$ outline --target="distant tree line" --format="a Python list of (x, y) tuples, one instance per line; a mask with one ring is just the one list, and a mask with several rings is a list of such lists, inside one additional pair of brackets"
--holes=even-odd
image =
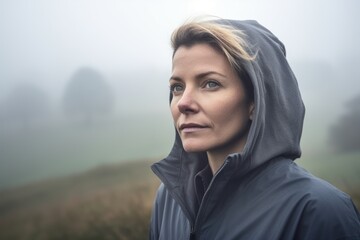
[[(84, 67), (77, 70), (70, 78), (64, 90), (62, 101), (64, 113), (69, 117), (91, 125), (95, 117), (106, 115), (112, 113), (114, 106), (114, 96), (111, 88), (102, 74), (95, 70), (89, 67)], [(27, 84), (21, 84), (14, 88), (0, 105), (0, 122), (10, 122), (27, 127), (31, 123), (39, 119), (46, 117), (50, 112), (50, 98), (41, 88), (35, 85), (26, 83)], [(333, 148), (338, 152), (351, 151), (360, 151), (360, 94), (347, 103), (346, 107), (347, 111), (337, 121), (329, 130), (329, 141)]]
[[(96, 116), (105, 115), (112, 112), (114, 105), (114, 96), (110, 88), (102, 74), (92, 68), (84, 67), (77, 70), (72, 76), (65, 87), (62, 102), (64, 112), (68, 117), (77, 118), (90, 124)], [(46, 117), (50, 112), (50, 99), (44, 90), (34, 84), (24, 83), (12, 89), (0, 106), (0, 121), (9, 122), (26, 126), (38, 119)]]

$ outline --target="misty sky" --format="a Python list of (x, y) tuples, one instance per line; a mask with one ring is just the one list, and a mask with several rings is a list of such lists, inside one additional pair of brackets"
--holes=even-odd
[[(333, 66), (337, 65), (337, 59), (355, 58), (360, 55), (360, 34), (358, 9), (360, 4), (358, 0), (298, 0), (294, 1), (278, 0), (229, 0), (225, 1), (213, 0), (162, 1), (158, 0), (149, 1), (145, 0), (124, 1), (116, 0), (32, 0), (0, 0), (0, 100), (4, 98), (10, 89), (19, 83), (26, 82), (35, 83), (56, 98), (61, 96), (65, 84), (77, 68), (84, 66), (91, 66), (104, 73), (115, 84), (117, 89), (126, 86), (115, 78), (110, 78), (124, 71), (140, 75), (142, 71), (152, 70), (168, 73), (170, 69), (170, 59), (171, 53), (169, 39), (171, 33), (175, 27), (190, 17), (205, 14), (234, 19), (255, 19), (270, 29), (285, 43), (290, 62), (299, 60), (304, 61), (325, 61)], [(162, 92), (167, 86), (167, 79), (159, 79), (154, 83)], [(350, 88), (350, 92), (360, 90), (358, 85)], [(345, 83), (346, 79), (339, 79), (339, 85)]]

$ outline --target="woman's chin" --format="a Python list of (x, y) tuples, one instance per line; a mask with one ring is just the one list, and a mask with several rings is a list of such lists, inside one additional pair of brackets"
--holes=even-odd
[(207, 151), (208, 148), (203, 145), (199, 144), (195, 144), (193, 143), (191, 144), (183, 143), (183, 147), (185, 151), (190, 153), (197, 152), (203, 152)]

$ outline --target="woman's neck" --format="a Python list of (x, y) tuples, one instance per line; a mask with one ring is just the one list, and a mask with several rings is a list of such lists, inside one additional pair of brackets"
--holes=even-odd
[(207, 151), (207, 154), (209, 165), (212, 171), (213, 175), (218, 171), (223, 164), (228, 155), (234, 153), (240, 152), (243, 150), (245, 143), (245, 141), (243, 141), (235, 145), (238, 147), (234, 147), (211, 150)]
[(221, 155), (222, 156), (214, 154), (207, 152), (208, 162), (211, 169), (213, 175), (217, 172), (224, 162), (226, 157), (227, 156)]

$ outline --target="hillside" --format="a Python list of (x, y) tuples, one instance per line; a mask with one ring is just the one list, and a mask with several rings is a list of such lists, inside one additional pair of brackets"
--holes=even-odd
[(19, 188), (0, 192), (0, 238), (5, 240), (28, 239), (46, 240), (57, 239), (145, 239), (147, 235), (149, 218), (154, 194), (158, 185), (149, 168), (150, 161), (139, 161), (123, 164), (105, 165), (83, 173), (62, 178), (39, 182)]
[[(46, 180), (9, 190), (0, 191), (0, 240), (26, 240), (30, 239), (45, 240), (69, 239), (73, 240), (84, 239), (88, 240), (129, 239), (134, 240), (147, 238), (150, 214), (155, 192), (159, 183), (149, 168), (152, 161), (146, 160), (100, 166), (89, 171), (60, 178)], [(357, 173), (360, 168), (360, 153), (350, 153), (339, 155), (332, 154), (324, 155), (305, 155), (298, 163), (316, 175), (325, 179), (351, 195), (355, 203), (360, 207), (360, 178)]]

